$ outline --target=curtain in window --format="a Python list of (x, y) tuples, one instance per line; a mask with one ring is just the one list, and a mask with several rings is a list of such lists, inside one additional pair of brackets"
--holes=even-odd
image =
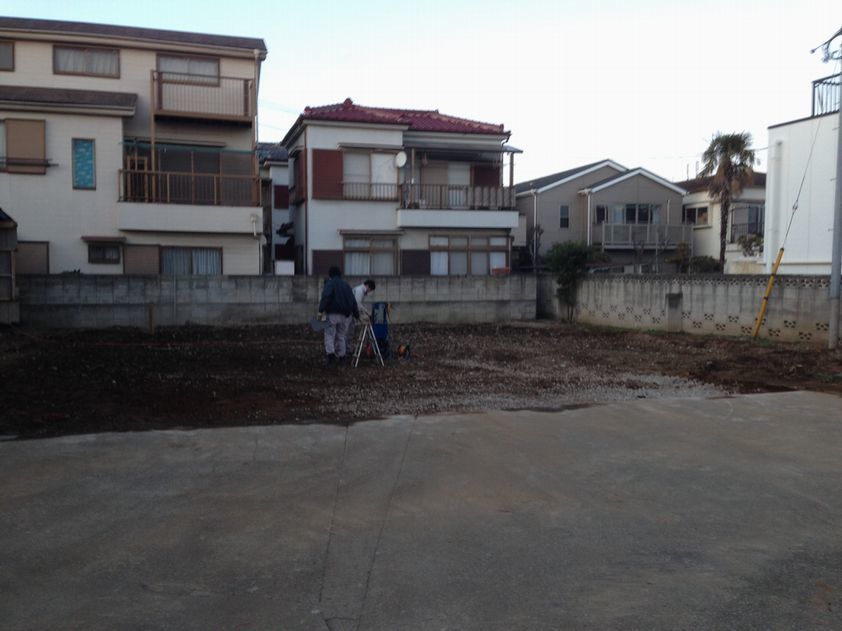
[(346, 252), (344, 257), (345, 275), (352, 276), (362, 276), (370, 274), (370, 256), (368, 252)]
[(5, 70), (12, 70), (14, 67), (14, 42), (0, 42), (0, 69)]
[(430, 256), (431, 266), (430, 264), (431, 275), (448, 275), (448, 252), (444, 251), (431, 251)]
[(55, 47), (55, 69), (59, 72), (114, 77), (119, 76), (119, 55), (117, 50), (103, 50), (67, 48)]
[(485, 252), (471, 252), (471, 275), (489, 275), (488, 258), (488, 254)]
[(221, 259), (221, 253), (219, 250), (206, 248), (195, 248), (191, 250), (192, 264), (192, 273), (196, 275), (220, 275), (222, 272)]
[(177, 248), (165, 248), (161, 248), (161, 273), (173, 275), (186, 275), (190, 274), (191, 268), (191, 258), (189, 249)]
[(376, 275), (394, 275), (394, 256), (392, 252), (376, 252), (371, 255), (371, 272)]
[(0, 121), (0, 168), (5, 168), (6, 159), (7, 155), (6, 138), (6, 130), (4, 121)]
[(161, 55), (158, 59), (158, 70), (166, 74), (164, 78), (178, 80), (188, 79), (192, 82), (198, 82), (217, 83), (219, 76), (219, 65), (217, 59), (204, 59)]
[(451, 252), (450, 257), (450, 275), (468, 275), (468, 253), (457, 251), (455, 252)]

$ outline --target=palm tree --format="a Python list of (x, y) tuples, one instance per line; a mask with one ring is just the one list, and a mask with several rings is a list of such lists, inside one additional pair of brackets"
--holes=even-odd
[(731, 200), (742, 192), (744, 186), (751, 182), (753, 175), (752, 165), (755, 161), (755, 153), (750, 147), (752, 140), (751, 134), (747, 132), (727, 134), (716, 133), (703, 155), (704, 165), (700, 175), (704, 177), (713, 175), (709, 188), (709, 195), (720, 202), (720, 252), (719, 259), (720, 269), (724, 271), (726, 243)]

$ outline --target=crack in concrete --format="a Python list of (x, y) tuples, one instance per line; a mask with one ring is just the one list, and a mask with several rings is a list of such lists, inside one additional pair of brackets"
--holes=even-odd
[[(329, 554), (334, 534), (334, 527), (340, 490), (343, 480), (342, 476), (346, 458), (349, 436), (350, 426), (346, 426), (342, 453), (337, 471), (337, 482), (334, 495), (330, 521), (329, 524), (328, 537), (323, 557), (323, 566), (318, 598), (318, 603), (321, 607), (324, 591), (327, 575), (327, 567), (329, 558)], [(327, 619), (324, 619), (326, 624), (328, 624)]]
[(359, 614), (353, 631), (358, 631), (363, 622), (365, 606), (367, 600), (371, 579), (384, 532), (391, 513), (393, 497), (399, 482), (404, 466), (408, 449), (414, 430), (418, 416), (414, 414), (404, 447), (398, 471), (386, 502), (386, 509), (376, 541), (369, 568), (367, 572), (365, 585), (363, 595), (359, 607)]

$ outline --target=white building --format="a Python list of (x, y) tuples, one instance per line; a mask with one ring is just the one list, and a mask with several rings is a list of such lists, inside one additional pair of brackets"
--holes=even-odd
[[(839, 114), (839, 74), (813, 82), (814, 98), (812, 115), (807, 118), (774, 125), (769, 128), (769, 169), (767, 183), (767, 207), (764, 258), (766, 272), (770, 273), (780, 247), (784, 246), (785, 250), (779, 272), (793, 274), (829, 274), (831, 261)], [(797, 209), (792, 213), (797, 199)]]
[[(766, 173), (753, 173), (752, 181), (745, 185), (741, 193), (732, 199), (728, 221), (726, 244), (725, 273), (763, 273), (762, 252), (755, 255), (745, 255), (739, 241), (740, 237), (749, 235), (764, 236), (766, 185)], [(694, 179), (675, 183), (688, 192), (683, 198), (682, 213), (682, 222), (692, 226), (692, 251), (694, 256), (708, 256), (718, 260), (720, 252), (721, 224), (721, 205), (716, 199), (710, 198), (709, 187), (713, 177), (699, 177)]]
[(267, 52), (262, 40), (118, 26), (0, 17), (0, 205), (18, 221), (17, 273), (87, 273), (258, 274), (261, 270), (262, 210), (255, 148), (257, 95), (260, 65)]
[[(297, 256), (296, 273), (324, 275), (333, 264), (349, 275), (447, 275), (505, 273), (510, 267), (512, 233), (519, 225), (515, 207), (512, 154), (519, 151), (504, 144), (510, 135), (502, 126), (445, 115), (436, 111), (395, 109), (360, 106), (347, 99), (342, 103), (305, 109), (282, 142), (290, 153), (291, 183), (291, 212)], [(508, 174), (503, 167), (504, 157), (509, 156)]]

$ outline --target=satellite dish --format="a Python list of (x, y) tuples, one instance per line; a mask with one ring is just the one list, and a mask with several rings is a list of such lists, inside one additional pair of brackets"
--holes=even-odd
[(406, 164), (407, 160), (407, 154), (403, 151), (399, 151), (395, 156), (395, 164), (397, 168), (402, 168)]

